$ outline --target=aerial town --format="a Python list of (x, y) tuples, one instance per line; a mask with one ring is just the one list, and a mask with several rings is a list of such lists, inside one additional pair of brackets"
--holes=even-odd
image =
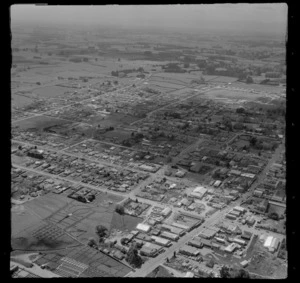
[(11, 114), (11, 252), (10, 270), (12, 278), (53, 277), (169, 277), (282, 279), (287, 277), (286, 216), (286, 168), (285, 145), (286, 85), (285, 38), (225, 34), (166, 32), (162, 30), (131, 32), (127, 30), (97, 26), (70, 26), (66, 27), (15, 23), (12, 19)]

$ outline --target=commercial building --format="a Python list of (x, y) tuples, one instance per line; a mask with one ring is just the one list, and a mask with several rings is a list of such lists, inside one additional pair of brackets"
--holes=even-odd
[(189, 245), (196, 248), (202, 248), (203, 247), (203, 243), (200, 241), (194, 240), (190, 240), (189, 242), (188, 240), (188, 245)]
[(175, 227), (167, 224), (162, 224), (161, 229), (164, 230), (168, 231), (179, 236), (181, 236), (185, 234), (185, 230), (180, 228)]
[(165, 246), (166, 247), (170, 245), (171, 244), (170, 240), (155, 236), (151, 236), (151, 240), (152, 240), (159, 245)]
[(177, 241), (179, 238), (179, 236), (175, 234), (169, 232), (163, 231), (165, 232), (162, 232), (160, 236), (167, 239), (174, 241)]
[(186, 255), (191, 256), (198, 256), (200, 253), (200, 251), (196, 248), (189, 246), (185, 245), (179, 249), (179, 252)]

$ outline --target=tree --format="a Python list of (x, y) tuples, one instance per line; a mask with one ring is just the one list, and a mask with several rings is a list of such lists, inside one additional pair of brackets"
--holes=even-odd
[(247, 85), (248, 84), (253, 83), (253, 78), (249, 76), (248, 76), (246, 80)]
[(172, 161), (172, 157), (170, 156), (168, 156), (166, 160), (167, 163), (171, 163)]
[(127, 243), (127, 239), (123, 238), (121, 238), (120, 242), (123, 246), (124, 245)]
[(102, 225), (98, 225), (97, 227), (96, 225), (96, 234), (100, 237), (98, 238), (102, 238), (105, 237), (107, 232), (107, 228), (106, 227)]
[(275, 212), (271, 213), (268, 215), (269, 218), (277, 221), (279, 220), (279, 215)]
[(142, 264), (142, 258), (139, 256), (137, 247), (134, 245), (132, 245), (129, 250), (127, 254), (126, 261), (130, 264), (136, 267), (140, 267)]
[(89, 245), (87, 246), (93, 247), (97, 246), (97, 244), (94, 238), (89, 238), (89, 240), (87, 244)]
[(123, 206), (118, 204), (117, 206), (116, 204), (115, 210), (118, 214), (123, 215), (124, 215), (125, 211), (124, 207)]

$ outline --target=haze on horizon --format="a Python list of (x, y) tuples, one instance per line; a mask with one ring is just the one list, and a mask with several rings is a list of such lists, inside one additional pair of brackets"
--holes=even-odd
[(170, 29), (189, 30), (193, 31), (202, 30), (230, 30), (234, 31), (247, 32), (277, 34), (281, 35), (287, 32), (287, 5), (283, 3), (277, 3), (275, 4), (219, 4), (177, 5), (131, 5), (125, 6), (121, 5), (93, 6), (62, 6), (20, 5), (18, 4), (11, 6), (11, 25), (19, 23), (54, 24), (83, 25), (93, 25), (129, 28), (158, 28), (164, 30)]

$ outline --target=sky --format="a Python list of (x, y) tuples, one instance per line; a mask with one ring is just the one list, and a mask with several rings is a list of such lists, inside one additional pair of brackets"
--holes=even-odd
[(283, 3), (276, 3), (274, 4), (230, 4), (190, 5), (135, 5), (121, 6), (117, 5), (97, 6), (47, 6), (25, 5), (15, 5), (11, 6), (11, 23), (24, 22), (71, 24), (87, 24), (110, 25), (126, 27), (180, 28), (185, 29), (202, 29), (206, 28), (215, 29), (227, 29), (251, 31), (280, 32), (285, 32), (287, 24), (287, 5)]

